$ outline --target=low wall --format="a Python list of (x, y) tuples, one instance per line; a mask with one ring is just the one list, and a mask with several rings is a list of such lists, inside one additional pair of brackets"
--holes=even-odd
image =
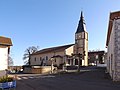
[(26, 73), (31, 73), (38, 74), (49, 73), (51, 70), (51, 66), (34, 66), (30, 67), (24, 67), (24, 68), (23, 72)]
[(24, 67), (23, 72), (24, 73), (32, 73), (31, 70), (33, 70), (29, 67)]

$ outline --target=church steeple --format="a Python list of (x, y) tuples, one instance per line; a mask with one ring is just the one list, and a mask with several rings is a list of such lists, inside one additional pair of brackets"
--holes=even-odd
[(82, 59), (84, 60), (80, 61), (80, 64), (84, 66), (88, 66), (88, 34), (86, 30), (86, 26), (84, 20), (82, 11), (81, 10), (81, 15), (77, 29), (76, 33), (75, 34), (75, 46), (74, 53), (76, 54), (80, 54), (78, 53), (82, 54)]
[(84, 21), (83, 12), (81, 10), (81, 15), (77, 29), (76, 33), (78, 33), (86, 31), (85, 22)]

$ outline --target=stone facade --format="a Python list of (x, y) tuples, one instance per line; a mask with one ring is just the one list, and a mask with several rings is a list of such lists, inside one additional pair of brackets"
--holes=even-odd
[(75, 46), (74, 53), (77, 54), (79, 53), (83, 55), (83, 59), (81, 63), (82, 66), (88, 66), (88, 33), (86, 32), (81, 32), (76, 34), (75, 35)]
[(110, 13), (110, 17), (108, 29), (107, 42), (106, 41), (107, 51), (107, 70), (109, 73), (111, 77), (114, 81), (120, 81), (120, 17), (119, 19), (120, 15), (120, 11), (116, 12), (114, 12)]
[(114, 61), (115, 71), (112, 73), (114, 73), (113, 80), (117, 81), (118, 79), (120, 82), (120, 19), (118, 19), (114, 21), (115, 23), (114, 31), (115, 29), (114, 33), (115, 37), (114, 38)]

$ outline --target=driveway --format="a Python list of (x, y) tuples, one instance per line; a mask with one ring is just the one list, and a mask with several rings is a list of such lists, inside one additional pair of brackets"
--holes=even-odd
[(91, 68), (87, 67), (83, 69), (82, 69), (80, 73), (74, 72), (75, 73), (70, 72), (72, 73), (63, 73), (48, 75), (27, 75), (23, 76), (21, 75), (17, 81), (17, 85), (16, 90), (120, 90), (120, 84), (119, 82), (115, 83), (117, 82), (112, 82), (109, 77), (107, 77), (105, 73), (104, 74), (105, 70), (104, 68), (89, 67)]

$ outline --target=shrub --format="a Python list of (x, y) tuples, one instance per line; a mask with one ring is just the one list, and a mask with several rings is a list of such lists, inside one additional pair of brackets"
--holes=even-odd
[(12, 77), (5, 76), (0, 78), (0, 83), (10, 82), (14, 80), (14, 78)]

